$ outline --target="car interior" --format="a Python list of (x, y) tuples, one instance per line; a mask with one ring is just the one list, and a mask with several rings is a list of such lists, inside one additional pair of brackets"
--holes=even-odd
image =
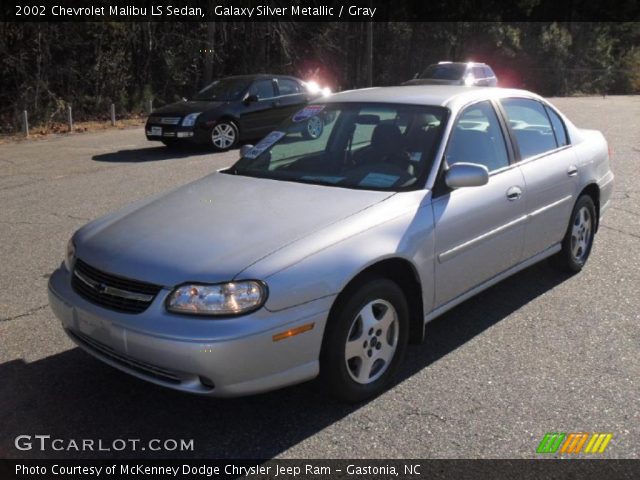
[[(395, 189), (413, 186), (422, 174), (430, 170), (433, 159), (433, 151), (440, 135), (441, 117), (413, 108), (405, 110), (386, 107), (375, 113), (375, 109), (346, 110), (339, 113), (332, 125), (326, 126), (321, 138), (310, 140), (302, 139), (298, 131), (293, 128), (279, 142), (250, 162), (240, 161), (241, 166), (254, 172), (260, 170), (272, 177), (311, 183), (323, 183), (354, 188)], [(321, 113), (323, 118), (334, 114), (330, 111)], [(300, 153), (295, 152), (297, 143), (300, 143)]]

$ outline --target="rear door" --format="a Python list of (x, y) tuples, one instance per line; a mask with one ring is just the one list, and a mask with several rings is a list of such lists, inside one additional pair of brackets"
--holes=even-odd
[(276, 86), (275, 79), (266, 78), (262, 78), (254, 81), (248, 90), (248, 94), (257, 96), (258, 100), (250, 103), (245, 103), (241, 109), (240, 120), (240, 127), (243, 138), (257, 138), (265, 135), (275, 128), (279, 123), (280, 116), (276, 108), (278, 100), (276, 96)]
[(518, 263), (521, 257), (524, 236), (525, 184), (521, 169), (511, 163), (513, 155), (509, 144), (505, 141), (504, 128), (491, 102), (483, 101), (466, 107), (455, 121), (445, 154), (446, 166), (461, 162), (474, 163), (486, 166), (490, 173), (488, 185), (451, 190), (444, 185), (444, 171), (439, 176), (438, 183), (434, 189), (433, 209), (435, 225), (436, 260), (435, 271), (436, 284), (435, 305), (440, 306), (452, 300)]
[(278, 97), (278, 115), (281, 122), (302, 108), (307, 102), (307, 96), (302, 85), (297, 80), (286, 77), (277, 77)]
[(518, 161), (521, 167), (527, 187), (526, 207), (528, 218), (525, 233), (523, 258), (529, 258), (561, 241), (566, 230), (578, 187), (578, 172), (574, 151), (571, 147), (563, 121), (555, 111), (537, 100), (525, 98), (507, 98), (499, 101), (510, 128)]

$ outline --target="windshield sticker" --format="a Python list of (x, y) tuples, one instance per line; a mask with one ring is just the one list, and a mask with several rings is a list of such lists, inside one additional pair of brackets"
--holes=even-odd
[(273, 131), (265, 137), (256, 145), (244, 155), (245, 158), (254, 159), (256, 158), (266, 150), (282, 138), (286, 133), (279, 131)]
[(360, 181), (358, 185), (365, 187), (382, 187), (380, 188), (390, 187), (395, 184), (398, 180), (400, 176), (391, 175), (376, 173), (370, 173)]
[(315, 181), (335, 184), (345, 179), (345, 177), (335, 176), (304, 176), (300, 178), (302, 179), (300, 180), (310, 181)]
[(316, 115), (322, 111), (326, 107), (323, 105), (309, 105), (304, 108), (295, 114), (292, 119), (296, 123), (304, 121)]

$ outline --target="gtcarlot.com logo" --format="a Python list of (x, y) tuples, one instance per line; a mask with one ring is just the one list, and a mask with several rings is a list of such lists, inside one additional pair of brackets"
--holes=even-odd
[(55, 438), (50, 435), (18, 435), (14, 441), (14, 445), (17, 450), (26, 451), (32, 450), (43, 451), (69, 451), (73, 452), (88, 451), (104, 452), (121, 451), (164, 451), (168, 452), (179, 451), (194, 451), (194, 439), (156, 439), (144, 440), (137, 438), (119, 438), (111, 440), (97, 439), (69, 439)]
[(552, 454), (556, 453), (565, 454), (577, 454), (581, 453), (590, 454), (600, 454), (604, 452), (613, 437), (612, 433), (587, 433), (582, 432), (578, 433), (546, 433), (535, 452), (541, 454)]

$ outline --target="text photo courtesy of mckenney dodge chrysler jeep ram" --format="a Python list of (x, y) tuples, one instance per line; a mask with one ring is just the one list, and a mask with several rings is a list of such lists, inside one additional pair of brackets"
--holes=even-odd
[[(403, 86), (356, 90), (323, 97), (302, 108), (256, 146), (242, 149), (243, 156), (232, 166), (159, 196), (143, 200), (86, 224), (70, 238), (65, 260), (49, 279), (49, 303), (69, 336), (85, 351), (111, 366), (150, 382), (186, 392), (223, 397), (262, 392), (319, 377), (332, 394), (351, 403), (373, 397), (389, 387), (409, 341), (421, 341), (426, 323), (478, 292), (547, 257), (565, 271), (580, 272), (589, 257), (600, 219), (610, 205), (613, 183), (607, 143), (599, 131), (580, 129), (543, 98), (522, 90), (458, 86)], [(317, 137), (304, 135), (300, 127), (315, 117), (325, 126)]]

